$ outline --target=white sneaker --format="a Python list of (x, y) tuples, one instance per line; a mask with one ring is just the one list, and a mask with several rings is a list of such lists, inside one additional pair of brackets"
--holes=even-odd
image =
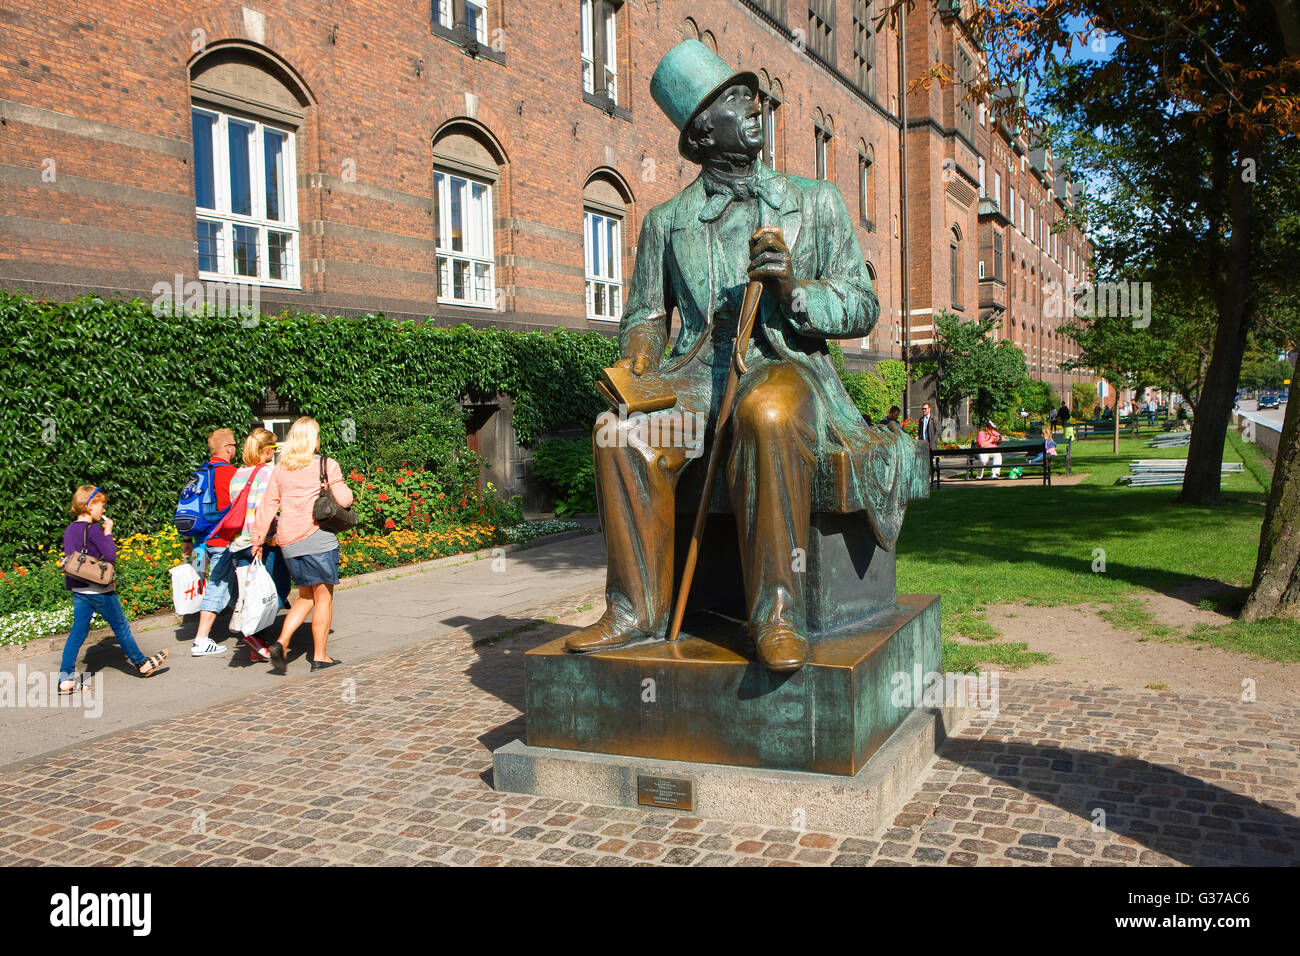
[(197, 657), (218, 654), (222, 653), (226, 651), (226, 647), (218, 644), (209, 638), (202, 642), (194, 642), (191, 649), (191, 655)]

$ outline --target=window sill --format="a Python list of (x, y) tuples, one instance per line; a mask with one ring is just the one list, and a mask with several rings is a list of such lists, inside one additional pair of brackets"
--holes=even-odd
[(617, 117), (630, 122), (632, 118), (630, 109), (619, 105), (603, 93), (590, 93), (583, 89), (582, 96), (584, 102), (599, 109), (612, 117)]
[(436, 303), (440, 306), (448, 306), (457, 308), (468, 309), (491, 312), (496, 310), (494, 305), (477, 303), (460, 300), (438, 298)]
[(611, 323), (621, 323), (621, 317), (612, 317), (588, 314), (587, 317), (588, 321)]
[(302, 291), (301, 281), (296, 283), (246, 276), (228, 276), (206, 271), (199, 271), (198, 276), (200, 282), (218, 282), (233, 285), (255, 286), (259, 288), (263, 288), (292, 291)]
[(505, 66), (505, 59), (504, 52), (496, 51), (490, 44), (468, 37), (463, 28), (447, 28), (440, 23), (435, 22), (430, 25), (432, 34), (439, 37), (460, 48), (462, 53), (474, 59), (486, 59)]

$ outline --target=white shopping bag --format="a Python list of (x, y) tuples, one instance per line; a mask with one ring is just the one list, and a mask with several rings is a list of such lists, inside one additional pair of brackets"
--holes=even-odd
[(179, 616), (198, 612), (201, 606), (205, 582), (191, 563), (184, 563), (168, 569), (172, 582), (174, 609)]
[(235, 569), (238, 596), (230, 619), (229, 628), (232, 633), (242, 633), (241, 626), (248, 566), (242, 566)]
[(260, 559), (256, 559), (248, 566), (246, 577), (241, 588), (243, 596), (241, 629), (244, 635), (253, 635), (273, 624), (280, 606), (279, 598), (273, 578)]

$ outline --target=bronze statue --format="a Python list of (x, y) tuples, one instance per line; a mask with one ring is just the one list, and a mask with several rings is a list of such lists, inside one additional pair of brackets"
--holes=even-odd
[[(743, 361), (730, 428), (710, 440), (731, 442), (724, 461), (727, 488), (737, 525), (749, 628), (761, 660), (773, 671), (796, 671), (809, 659), (803, 564), (813, 510), (860, 514), (882, 549), (893, 549), (907, 500), (928, 493), (928, 460), (896, 425), (870, 429), (843, 389), (827, 351), (827, 340), (865, 336), (875, 326), (879, 308), (843, 199), (834, 184), (776, 173), (758, 160), (763, 141), (754, 73), (735, 73), (703, 44), (689, 39), (666, 53), (651, 81), (651, 95), (680, 131), (680, 154), (701, 166), (701, 174), (677, 196), (651, 210), (643, 222), (620, 337), (620, 366), (639, 376), (654, 371), (676, 392), (676, 406), (651, 412), (653, 442), (608, 439), (631, 424), (611, 411), (599, 417), (593, 439), (598, 496), (608, 555), (606, 610), (598, 622), (569, 636), (565, 646), (576, 653), (612, 649), (636, 640), (665, 637), (672, 608), (675, 492), (682, 471), (694, 459), (689, 424), (693, 415), (714, 422), (730, 369), (742, 296), (751, 279), (764, 282), (759, 314)], [(663, 357), (674, 307), (682, 326), (669, 356)]]

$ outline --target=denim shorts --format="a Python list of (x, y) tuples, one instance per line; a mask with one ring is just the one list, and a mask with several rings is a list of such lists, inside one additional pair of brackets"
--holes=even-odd
[(232, 598), (237, 591), (235, 555), (230, 553), (227, 548), (209, 548), (207, 552), (208, 562), (207, 580), (200, 609), (208, 612), (219, 613), (232, 603)]
[(318, 584), (337, 585), (339, 581), (339, 562), (340, 552), (337, 548), (330, 551), (298, 557), (284, 557), (294, 585), (298, 587), (307, 587)]

